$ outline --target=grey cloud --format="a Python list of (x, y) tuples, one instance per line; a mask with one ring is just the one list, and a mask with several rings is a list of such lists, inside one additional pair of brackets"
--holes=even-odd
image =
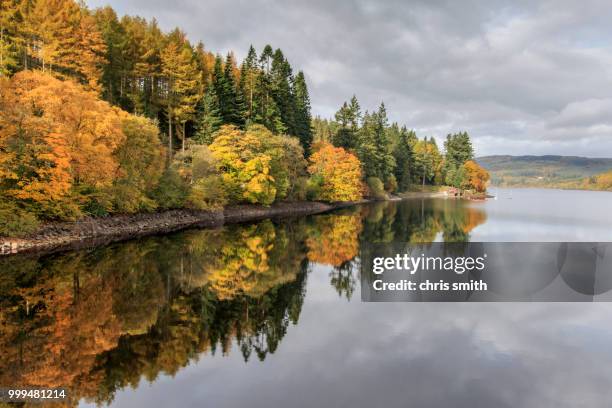
[[(515, 154), (573, 154), (593, 156), (612, 156), (612, 112), (607, 104), (612, 95), (612, 10), (605, 1), (475, 1), (458, 2), (450, 0), (430, 1), (267, 1), (189, 0), (180, 2), (134, 0), (128, 1), (109, 0), (117, 12), (156, 17), (164, 29), (182, 26), (194, 41), (201, 40), (213, 51), (225, 52), (232, 49), (242, 58), (251, 43), (260, 50), (267, 42), (282, 49), (296, 68), (304, 70), (310, 85), (314, 113), (330, 117), (341, 103), (355, 93), (365, 109), (374, 109), (384, 99), (391, 118), (419, 131), (420, 135), (442, 137), (450, 131), (467, 130), (474, 136), (478, 154), (506, 153)], [(96, 8), (107, 0), (90, 0), (89, 5)]]

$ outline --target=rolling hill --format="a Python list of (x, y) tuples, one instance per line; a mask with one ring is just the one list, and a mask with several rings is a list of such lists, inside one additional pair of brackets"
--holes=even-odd
[(491, 185), (514, 187), (566, 187), (581, 183), (585, 180), (608, 171), (612, 169), (612, 158), (590, 158), (574, 156), (558, 156), (554, 155), (536, 156), (521, 156), (496, 155), (480, 157), (475, 160), (491, 173)]

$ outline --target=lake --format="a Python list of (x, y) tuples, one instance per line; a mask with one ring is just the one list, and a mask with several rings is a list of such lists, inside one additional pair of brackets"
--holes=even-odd
[(229, 226), (216, 230), (193, 230), (113, 244), (104, 247), (39, 257), (21, 255), (0, 259), (0, 385), (67, 386), (75, 405), (130, 407), (379, 407), (608, 407), (612, 394), (612, 303), (361, 303), (359, 253), (364, 243), (457, 241), (612, 241), (612, 193), (600, 192), (522, 189), (491, 189), (496, 198), (478, 203), (448, 199), (419, 199), (369, 204), (322, 215)]

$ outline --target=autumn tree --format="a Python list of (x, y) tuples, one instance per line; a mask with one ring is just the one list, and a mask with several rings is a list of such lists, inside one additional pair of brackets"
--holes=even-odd
[(596, 185), (598, 189), (609, 191), (612, 191), (612, 171), (609, 171), (604, 173), (597, 176), (596, 177)]
[(310, 165), (308, 170), (311, 175), (311, 184), (315, 190), (313, 198), (325, 201), (355, 201), (361, 199), (362, 195), (362, 176), (361, 165), (357, 157), (341, 148), (335, 147), (330, 144), (323, 144), (310, 158)]
[(475, 191), (481, 193), (486, 191), (487, 184), (490, 179), (490, 175), (485, 169), (478, 165), (475, 161), (469, 160), (463, 165), (466, 174), (466, 178), (462, 186), (463, 188), (476, 190)]
[(212, 155), (208, 147), (203, 145), (193, 144), (187, 150), (176, 155), (172, 166), (177, 172), (184, 182), (183, 185), (188, 186), (185, 206), (201, 210), (217, 210), (223, 207), (227, 202), (227, 196), (217, 161)]
[(285, 136), (272, 134), (268, 129), (260, 125), (250, 126), (246, 131), (242, 131), (234, 126), (224, 125), (216, 134), (210, 149), (219, 166), (229, 197), (235, 202), (248, 202), (269, 205), (277, 199), (282, 199), (291, 196), (305, 168), (302, 150), (297, 139)]
[(62, 216), (78, 213), (78, 201), (70, 198), (76, 187), (102, 188), (111, 185), (118, 166), (113, 154), (115, 150), (125, 139), (121, 126), (121, 116), (116, 109), (97, 99), (93, 93), (85, 91), (72, 81), (60, 81), (40, 72), (24, 71), (14, 76), (10, 82), (4, 83), (1, 92), (0, 127), (1, 131), (0, 140), (2, 155), (0, 162), (3, 194), (14, 199), (29, 202), (37, 209), (55, 216)]
[(230, 198), (237, 202), (245, 201), (267, 205), (271, 204), (276, 199), (276, 188), (274, 184), (274, 179), (270, 174), (270, 156), (266, 154), (261, 140), (251, 133), (246, 133), (233, 126), (226, 125), (219, 130), (210, 148), (214, 158), (218, 161), (220, 169), (223, 173), (222, 177)]
[(122, 130), (126, 139), (119, 145), (114, 153), (118, 166), (111, 191), (114, 211), (122, 213), (133, 213), (139, 211), (149, 211), (155, 209), (157, 205), (150, 194), (156, 186), (164, 167), (164, 151), (161, 145), (157, 126), (150, 120), (142, 117), (123, 115), (122, 124)]
[(442, 158), (433, 138), (429, 139), (425, 138), (424, 140), (420, 140), (415, 144), (414, 155), (416, 174), (417, 179), (424, 185), (427, 183), (435, 185), (436, 177), (440, 175), (442, 162)]
[(42, 216), (56, 218), (77, 217), (84, 212), (98, 215), (113, 211), (129, 212), (154, 208), (147, 192), (153, 189), (159, 177), (161, 148), (156, 127), (152, 122), (142, 118), (133, 117), (101, 100), (91, 91), (87, 91), (73, 81), (61, 81), (39, 71), (23, 71), (1, 84), (0, 92), (0, 193), (4, 198), (15, 202)]
[(100, 92), (101, 88), (99, 83), (102, 73), (102, 68), (105, 63), (106, 45), (94, 18), (86, 7), (82, 7), (73, 0), (49, 0), (51, 1), (23, 1), (20, 10), (23, 22), (20, 26), (18, 43), (22, 47), (24, 58), (23, 62), (25, 70), (38, 65), (44, 70), (50, 70), (55, 75), (62, 79), (70, 77), (77, 80), (91, 90)]
[(162, 53), (162, 60), (163, 72), (167, 81), (167, 107), (166, 112), (168, 120), (168, 139), (170, 154), (172, 154), (172, 140), (173, 136), (172, 131), (173, 119), (176, 128), (180, 130), (180, 136), (182, 143), (181, 150), (184, 151), (186, 144), (186, 122), (193, 119), (198, 101), (201, 97), (200, 88), (198, 80), (197, 68), (190, 45), (184, 39), (184, 35), (178, 32), (175, 35), (179, 37), (179, 42), (173, 41), (168, 44)]
[(20, 4), (15, 0), (0, 0), (0, 77), (7, 76), (16, 69), (18, 62), (18, 49), (17, 45), (18, 23), (17, 19), (19, 10), (18, 5)]

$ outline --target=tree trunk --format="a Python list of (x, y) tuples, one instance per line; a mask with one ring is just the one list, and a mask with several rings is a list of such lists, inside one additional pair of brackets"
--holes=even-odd
[(184, 122), (182, 125), (182, 150), (183, 154), (185, 152), (186, 134), (186, 125)]
[(172, 147), (173, 149), (172, 142), (172, 119), (171, 114), (168, 115), (169, 121), (169, 126), (168, 131), (169, 139), (168, 143), (169, 149), (169, 155), (170, 161), (172, 158)]
[(253, 118), (253, 88), (252, 73), (250, 76), (251, 81), (250, 82), (250, 94), (249, 113), (249, 119), (252, 120)]
[[(4, 47), (0, 46), (0, 75), (2, 75), (3, 63), (3, 48)], [(2, 44), (4, 43), (3, 36), (4, 26), (0, 27), (0, 44)]]

